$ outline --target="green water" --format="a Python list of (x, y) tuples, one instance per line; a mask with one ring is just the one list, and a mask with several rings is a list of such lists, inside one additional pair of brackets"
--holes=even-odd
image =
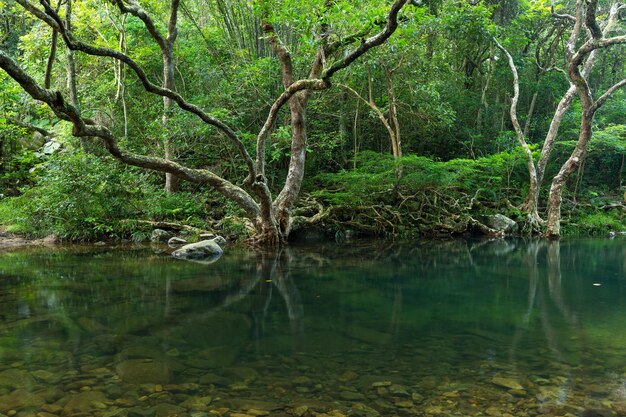
[(502, 416), (597, 416), (626, 415), (626, 239), (551, 242), (495, 241), (465, 241), (305, 246), (264, 254), (232, 249), (214, 263), (206, 264), (175, 260), (158, 248), (145, 247), (32, 249), (0, 252), (0, 415), (37, 416), (234, 416)]

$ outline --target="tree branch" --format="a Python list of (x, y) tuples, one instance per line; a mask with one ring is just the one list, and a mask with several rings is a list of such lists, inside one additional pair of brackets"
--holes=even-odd
[(382, 31), (371, 37), (363, 40), (359, 46), (339, 61), (335, 63), (329, 68), (323, 71), (321, 78), (328, 81), (335, 73), (347, 67), (370, 49), (383, 43), (394, 33), (398, 26), (398, 15), (402, 8), (407, 4), (409, 0), (396, 0), (393, 4), (388, 15), (386, 24)]
[(592, 111), (594, 112), (598, 110), (606, 101), (609, 98), (614, 94), (617, 90), (626, 86), (626, 79), (623, 79), (609, 88), (604, 94), (597, 99), (593, 107)]
[(271, 133), (274, 124), (281, 108), (297, 93), (304, 90), (322, 90), (330, 87), (326, 81), (318, 79), (305, 79), (299, 80), (291, 84), (274, 102), (263, 126), (257, 137), (257, 175), (264, 175), (265, 155), (265, 144), (267, 139)]
[(46, 103), (60, 119), (71, 122), (73, 126), (72, 135), (79, 137), (98, 137), (102, 139), (108, 152), (117, 159), (127, 164), (162, 172), (168, 172), (189, 181), (207, 185), (236, 202), (246, 213), (251, 220), (256, 221), (259, 213), (258, 204), (243, 189), (207, 170), (201, 169), (192, 169), (171, 161), (160, 158), (143, 156), (119, 148), (117, 138), (105, 126), (92, 124), (81, 116), (76, 108), (65, 100), (60, 92), (44, 89), (12, 60), (4, 51), (0, 50), (0, 67), (12, 78), (34, 99)]
[(15, 0), (32, 14), (53, 28), (58, 30), (67, 46), (73, 50), (77, 50), (89, 55), (112, 58), (125, 63), (134, 71), (146, 91), (164, 97), (168, 97), (177, 103), (180, 108), (194, 114), (204, 122), (215, 127), (224, 133), (229, 140), (234, 144), (247, 166), (250, 177), (255, 175), (254, 163), (243, 143), (234, 130), (220, 120), (205, 112), (195, 105), (189, 103), (179, 94), (170, 90), (160, 87), (148, 80), (146, 73), (134, 60), (124, 53), (109, 48), (99, 47), (87, 44), (76, 39), (71, 32), (66, 29), (60, 18), (45, 0), (40, 0), (47, 12), (44, 12), (33, 5), (27, 0)]

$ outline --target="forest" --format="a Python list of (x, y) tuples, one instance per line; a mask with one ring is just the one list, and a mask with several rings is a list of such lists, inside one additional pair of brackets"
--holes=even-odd
[(115, 239), (146, 240), (155, 227), (192, 233), (217, 232), (230, 239), (270, 246), (312, 236), (341, 240), (356, 237), (435, 237), (479, 233), (496, 237), (502, 233), (483, 220), (501, 214), (515, 221), (518, 234), (555, 238), (574, 235), (603, 235), (626, 231), (624, 170), (626, 147), (626, 4), (610, 0), (141, 0), (0, 0), (0, 227), (7, 232), (33, 237), (53, 235), (70, 242)]

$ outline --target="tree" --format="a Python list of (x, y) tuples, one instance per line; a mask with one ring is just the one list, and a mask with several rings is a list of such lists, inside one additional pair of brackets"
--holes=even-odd
[(578, 168), (590, 142), (592, 135), (594, 115), (616, 91), (626, 85), (626, 79), (616, 82), (595, 100), (587, 78), (594, 56), (598, 50), (620, 44), (626, 44), (626, 35), (616, 36), (610, 36), (612, 25), (621, 10), (626, 9), (626, 4), (614, 3), (611, 8), (608, 22), (603, 30), (597, 21), (598, 0), (577, 0), (575, 15), (560, 15), (574, 23), (569, 40), (566, 45), (567, 61), (567, 73), (572, 84), (581, 101), (582, 109), (578, 140), (572, 153), (554, 177), (551, 184), (548, 205), (547, 223), (545, 235), (549, 238), (558, 238), (560, 234), (560, 227), (562, 196), (563, 190), (570, 175)]
[[(67, 100), (61, 92), (46, 89), (4, 50), (0, 50), (0, 67), (33, 98), (47, 104), (57, 117), (72, 124), (74, 136), (81, 138), (97, 137), (102, 140), (107, 151), (117, 159), (127, 164), (171, 174), (183, 179), (211, 187), (239, 206), (253, 223), (256, 231), (255, 241), (261, 244), (278, 245), (288, 237), (292, 226), (291, 212), (299, 196), (303, 179), (307, 145), (306, 110), (312, 92), (328, 89), (335, 74), (349, 66), (369, 50), (385, 43), (398, 27), (400, 12), (410, 0), (395, 0), (388, 9), (384, 20), (377, 18), (363, 24), (351, 25), (352, 33), (341, 33), (332, 22), (333, 13), (346, 16), (343, 3), (320, 2), (315, 32), (316, 50), (306, 78), (298, 79), (291, 51), (285, 45), (280, 36), (280, 25), (285, 23), (270, 10), (291, 9), (285, 4), (278, 8), (268, 0), (259, 2), (258, 12), (262, 20), (262, 30), (280, 64), (283, 90), (274, 101), (256, 140), (255, 158), (251, 156), (241, 136), (227, 123), (186, 100), (183, 96), (173, 90), (173, 83), (165, 81), (161, 86), (152, 82), (144, 69), (133, 59), (122, 51), (79, 40), (47, 0), (41, 0), (42, 9), (26, 0), (15, 0), (27, 11), (60, 35), (69, 50), (91, 56), (109, 58), (121, 62), (134, 72), (145, 90), (164, 99), (164, 124), (170, 103), (175, 103), (184, 111), (194, 115), (207, 124), (214, 127), (230, 140), (246, 167), (247, 175), (241, 187), (207, 169), (191, 168), (169, 159), (139, 154), (120, 147), (117, 135), (106, 126), (85, 116), (72, 100)], [(273, 130), (280, 111), (286, 104), (289, 108), (291, 133), (291, 152), (288, 171), (284, 185), (275, 199), (266, 181), (266, 144)], [(114, 0), (121, 14), (136, 16), (144, 25), (162, 51), (164, 78), (170, 73), (168, 65), (176, 33), (178, 0), (171, 0), (167, 38), (162, 36), (152, 18), (135, 0)]]
[[(536, 186), (531, 185), (522, 208), (540, 223), (545, 223), (538, 216), (539, 193), (545, 176), (546, 168), (559, 133), (560, 126), (564, 118), (575, 98), (577, 93), (577, 88), (574, 82), (570, 79), (568, 88), (560, 100), (552, 116), (549, 128), (544, 138), (539, 160), (536, 165)], [(570, 15), (556, 13), (554, 2), (552, 8), (552, 16), (557, 19), (557, 28), (563, 21), (574, 23), (567, 46), (573, 48), (579, 37), (580, 27), (577, 28), (576, 18)], [(620, 10), (624, 7), (616, 2), (611, 8), (607, 19), (602, 30), (602, 36), (607, 36), (614, 28), (618, 20)], [(581, 76), (587, 78), (594, 66), (599, 48), (595, 48), (583, 56)], [(566, 74), (565, 71), (557, 68), (555, 63), (546, 60), (545, 66), (538, 69), (542, 71), (557, 70)], [(560, 38), (560, 31), (555, 31), (556, 39)], [(540, 66), (538, 58), (536, 64)], [(571, 52), (567, 52), (569, 58)]]

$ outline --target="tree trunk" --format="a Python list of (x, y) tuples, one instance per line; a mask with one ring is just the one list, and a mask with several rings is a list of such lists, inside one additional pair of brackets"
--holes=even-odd
[(545, 236), (552, 239), (560, 238), (560, 225), (562, 197), (563, 190), (569, 177), (579, 166), (585, 151), (591, 138), (594, 112), (583, 111), (581, 126), (578, 142), (574, 150), (568, 159), (561, 168), (558, 174), (554, 177), (551, 185), (548, 203), (548, 209), (547, 222)]
[[(172, 105), (172, 100), (165, 96), (163, 99), (164, 106), (162, 119), (162, 123), (164, 130), (165, 137), (164, 142), (164, 159), (171, 160), (175, 158), (172, 141), (172, 135), (169, 133), (168, 126), (171, 116), (173, 110)], [(173, 91), (175, 88), (173, 51), (171, 47), (163, 53), (163, 87)], [(179, 191), (179, 180), (173, 173), (165, 173), (165, 192), (172, 193)]]
[(306, 107), (308, 103), (308, 95), (304, 93), (299, 93), (290, 99), (289, 104), (291, 115), (291, 157), (286, 181), (284, 186), (273, 205), (280, 235), (286, 238), (290, 232), (291, 211), (297, 200), (300, 192), (305, 169), (307, 137), (306, 128)]

